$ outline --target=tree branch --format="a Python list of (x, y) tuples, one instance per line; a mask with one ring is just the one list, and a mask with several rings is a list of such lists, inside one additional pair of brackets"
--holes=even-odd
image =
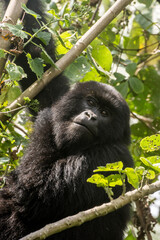
[[(24, 97), (28, 97), (32, 99), (54, 78), (64, 71), (65, 68), (74, 61), (89, 44), (97, 37), (114, 18), (130, 3), (134, 0), (117, 0), (111, 8), (93, 25), (72, 48), (69, 52), (59, 60), (56, 63), (57, 68), (52, 67), (46, 71), (43, 75), (42, 79), (35, 82), (27, 89), (22, 93), (20, 97), (19, 97), (7, 107), (11, 110), (13, 110), (17, 108), (17, 106), (25, 104), (24, 103)], [(7, 118), (4, 113), (0, 113), (0, 120), (5, 121)], [(16, 111), (12, 113), (14, 114), (13, 115), (17, 112)]]
[[(23, 3), (25, 4), (29, 1), (27, 0), (11, 0), (9, 4), (5, 14), (2, 22), (8, 22), (6, 23), (16, 24), (18, 19), (21, 15), (23, 10), (21, 7), (22, 2)], [(9, 37), (5, 37), (7, 36), (11, 35), (10, 34), (9, 30), (5, 29), (2, 29), (0, 33), (0, 48), (8, 51), (10, 48), (10, 42)], [(6, 62), (6, 58), (1, 58), (0, 61), (0, 78), (1, 76)]]
[(106, 203), (100, 206), (95, 207), (91, 209), (84, 211), (72, 216), (63, 219), (54, 223), (50, 224), (47, 225), (39, 230), (24, 237), (19, 240), (36, 240), (45, 239), (50, 236), (54, 234), (58, 233), (62, 231), (73, 227), (82, 225), (85, 222), (90, 221), (94, 219), (108, 214), (109, 213), (114, 211), (132, 202), (144, 197), (145, 196), (153, 193), (159, 190), (160, 190), (160, 181), (155, 182), (149, 185), (146, 185), (142, 188), (128, 192), (123, 196), (121, 196), (118, 198), (108, 203)]

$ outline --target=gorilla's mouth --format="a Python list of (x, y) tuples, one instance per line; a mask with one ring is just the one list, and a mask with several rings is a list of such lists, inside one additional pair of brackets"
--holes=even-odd
[(76, 124), (86, 129), (91, 135), (95, 136), (95, 133), (91, 127), (92, 126), (89, 126), (86, 124), (78, 122), (73, 122)]

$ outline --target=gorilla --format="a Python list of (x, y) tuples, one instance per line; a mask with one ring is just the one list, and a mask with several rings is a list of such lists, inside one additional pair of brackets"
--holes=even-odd
[[(53, 222), (109, 201), (109, 200), (104, 190), (86, 182), (97, 166), (103, 166), (107, 163), (112, 163), (116, 161), (122, 161), (125, 167), (129, 167), (133, 166), (133, 162), (127, 147), (130, 141), (129, 114), (129, 110), (127, 104), (118, 92), (112, 87), (108, 85), (91, 81), (90, 82), (78, 83), (72, 88), (58, 101), (50, 108), (46, 108), (40, 112), (35, 122), (34, 131), (31, 136), (30, 143), (17, 169), (8, 176), (6, 186), (1, 190), (0, 197), (0, 239), (7, 240), (12, 240), (17, 239), (44, 226), (49, 223)], [(123, 240), (123, 232), (129, 219), (129, 205), (105, 216), (86, 223), (79, 227), (70, 229), (52, 236), (55, 240), (63, 239), (67, 240), (71, 239), (78, 240), (82, 239), (87, 240)], [(122, 188), (118, 187), (114, 189), (114, 197), (118, 197), (122, 192)]]
[[(129, 152), (128, 147), (130, 142), (129, 109), (127, 104), (120, 94), (111, 86), (97, 82), (92, 81), (76, 84), (70, 87), (67, 80), (63, 75), (59, 77), (62, 90), (59, 88), (58, 79), (54, 80), (52, 84), (53, 95), (59, 93), (49, 101), (53, 104), (48, 103), (48, 108), (42, 103), (42, 108), (37, 117), (34, 124), (34, 129), (27, 147), (18, 167), (12, 173), (7, 176), (5, 186), (0, 192), (0, 239), (7, 240), (16, 240), (48, 224), (109, 201), (109, 199), (103, 188), (98, 188), (94, 185), (87, 182), (87, 180), (93, 173), (97, 166), (101, 166), (118, 161), (122, 161), (125, 167), (133, 167), (133, 161)], [(59, 240), (122, 240), (125, 228), (130, 216), (130, 206), (128, 205), (107, 215), (83, 224), (79, 227), (72, 228), (63, 232), (56, 234), (46, 239)], [(122, 192), (122, 187), (114, 187), (114, 198), (118, 197)], [(38, 7), (38, 1), (28, 1)], [(130, 189), (128, 182), (125, 188)], [(18, 58), (23, 60), (23, 55)], [(29, 81), (35, 81), (32, 77)], [(33, 51), (38, 51), (34, 47)]]

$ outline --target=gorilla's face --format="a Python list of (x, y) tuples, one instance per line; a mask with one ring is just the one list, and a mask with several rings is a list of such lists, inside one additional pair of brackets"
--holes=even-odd
[(91, 81), (91, 82), (80, 83), (75, 85), (53, 108), (53, 130), (56, 144), (59, 150), (65, 149), (66, 147), (73, 151), (85, 149), (98, 144), (112, 143), (113, 144), (119, 141), (128, 144), (130, 132), (129, 127), (129, 111), (128, 107), (126, 103), (119, 93), (112, 87), (108, 85)]

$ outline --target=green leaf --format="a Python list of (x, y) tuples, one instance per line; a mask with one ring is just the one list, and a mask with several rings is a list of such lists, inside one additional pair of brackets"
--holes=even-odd
[(96, 168), (98, 169), (94, 170), (94, 172), (107, 171), (121, 171), (123, 168), (123, 164), (120, 160), (119, 162), (110, 163), (106, 164), (105, 168), (104, 166), (100, 166)]
[(146, 176), (147, 179), (153, 180), (155, 177), (156, 176), (154, 171), (152, 170), (148, 170)]
[(101, 187), (105, 188), (109, 186), (110, 187), (114, 187), (118, 185), (121, 186), (123, 185), (122, 179), (120, 174), (112, 174), (107, 177), (102, 176), (104, 175), (99, 174), (96, 174), (92, 175), (89, 179), (88, 177), (87, 182), (93, 183), (97, 185), (97, 187)]
[[(160, 173), (160, 157), (156, 156), (155, 157), (156, 159), (157, 157), (157, 161), (155, 164), (155, 158), (154, 161), (152, 158), (154, 157), (149, 158), (147, 158), (141, 157), (140, 159), (143, 163), (144, 165)], [(153, 161), (153, 165), (151, 161), (153, 160)]]
[(56, 68), (57, 68), (53, 60), (48, 54), (45, 49), (41, 46), (42, 52), (41, 51), (41, 56), (45, 63), (50, 64), (50, 65), (55, 67)]
[(136, 77), (130, 77), (129, 80), (130, 87), (131, 87), (133, 91), (137, 94), (142, 93), (144, 90), (144, 84), (141, 82), (143, 81), (141, 81)]
[(23, 68), (19, 66), (17, 66), (17, 65), (13, 63), (9, 63), (6, 68), (7, 71), (11, 80), (16, 81), (18, 81), (22, 79), (23, 78), (27, 77), (27, 76), (24, 72)]
[(160, 156), (150, 156), (152, 157), (147, 157), (148, 160), (153, 164), (160, 166)]
[(22, 4), (22, 8), (26, 13), (31, 15), (35, 18), (37, 19), (41, 19), (41, 16), (35, 12), (26, 7), (26, 5), (24, 4)]
[(23, 25), (18, 24), (20, 25), (15, 25), (7, 23), (5, 23), (4, 26), (8, 27), (10, 32), (12, 32), (12, 34), (23, 39), (28, 38), (28, 35), (21, 29), (23, 29)]
[(5, 52), (3, 49), (0, 49), (0, 58), (5, 58), (6, 53)]
[(41, 78), (43, 74), (44, 71), (43, 66), (43, 60), (40, 58), (36, 58), (32, 59), (31, 55), (29, 53), (25, 56), (27, 56), (28, 62), (30, 67), (32, 71), (36, 74), (37, 78)]
[(96, 174), (92, 175), (89, 179), (88, 177), (87, 182), (89, 182), (97, 185), (97, 187), (103, 187), (104, 188), (108, 186), (108, 179), (106, 179), (103, 175), (99, 174)]
[[(51, 37), (52, 37), (50, 32), (42, 31), (40, 33), (39, 31), (36, 35), (36, 37), (40, 39), (45, 45), (48, 45), (51, 39)], [(39, 29), (34, 29), (32, 30), (36, 33), (38, 30)]]
[(105, 45), (102, 45), (101, 41), (97, 39), (95, 39), (91, 44), (91, 45), (93, 48), (92, 52), (92, 56), (95, 60), (104, 70), (109, 71), (110, 71), (112, 62), (113, 61), (111, 52), (109, 50)]
[(49, 9), (54, 9), (57, 13), (58, 9), (58, 8), (55, 2), (51, 2), (50, 6), (49, 4)]
[(133, 76), (136, 70), (137, 66), (137, 64), (135, 63), (131, 63), (127, 65), (126, 70), (129, 74), (131, 76)]
[(102, 78), (100, 74), (99, 74), (95, 68), (91, 67), (90, 69), (91, 70), (87, 72), (83, 78), (84, 83), (86, 81), (90, 81), (91, 80), (101, 82)]
[(13, 86), (10, 88), (9, 89), (7, 92), (7, 95), (8, 103), (11, 103), (12, 102), (20, 96), (21, 92), (21, 90), (19, 86), (14, 86), (16, 85)]
[(128, 232), (128, 236), (123, 240), (137, 240), (134, 236), (131, 230)]
[(125, 78), (125, 76), (121, 74), (116, 72), (117, 73), (114, 73), (115, 78), (116, 76), (116, 82), (120, 82), (124, 80)]
[(146, 0), (148, 1), (144, 0), (138, 0), (138, 2), (145, 4), (147, 8), (150, 7), (151, 3), (152, 5), (152, 0)]
[(137, 189), (139, 186), (139, 180), (138, 176), (136, 172), (133, 168), (125, 168), (125, 170), (124, 170), (127, 176), (128, 181), (133, 187)]
[(65, 71), (65, 75), (73, 82), (75, 82), (82, 79), (85, 75), (87, 73), (90, 71), (91, 66), (88, 62), (86, 58), (82, 56), (81, 56), (77, 58), (73, 63), (68, 66), (70, 67), (67, 67)]
[(160, 149), (160, 134), (155, 134), (157, 135), (152, 135), (145, 138), (141, 140), (140, 145), (143, 150), (150, 152), (155, 151), (159, 149)]
[(57, 44), (57, 49), (56, 47), (57, 52), (59, 55), (64, 54), (66, 54), (72, 47), (73, 46), (71, 42), (69, 41), (71, 37), (71, 34), (70, 33), (66, 31), (67, 32), (64, 32), (60, 35), (57, 34), (57, 36), (59, 40)]
[(128, 82), (126, 82), (128, 81), (124, 82), (119, 85), (115, 87), (121, 94), (124, 98), (126, 98), (128, 91)]
[(108, 181), (108, 185), (111, 187), (114, 187), (118, 185), (121, 186), (123, 185), (122, 178), (120, 174), (112, 174), (107, 177)]

